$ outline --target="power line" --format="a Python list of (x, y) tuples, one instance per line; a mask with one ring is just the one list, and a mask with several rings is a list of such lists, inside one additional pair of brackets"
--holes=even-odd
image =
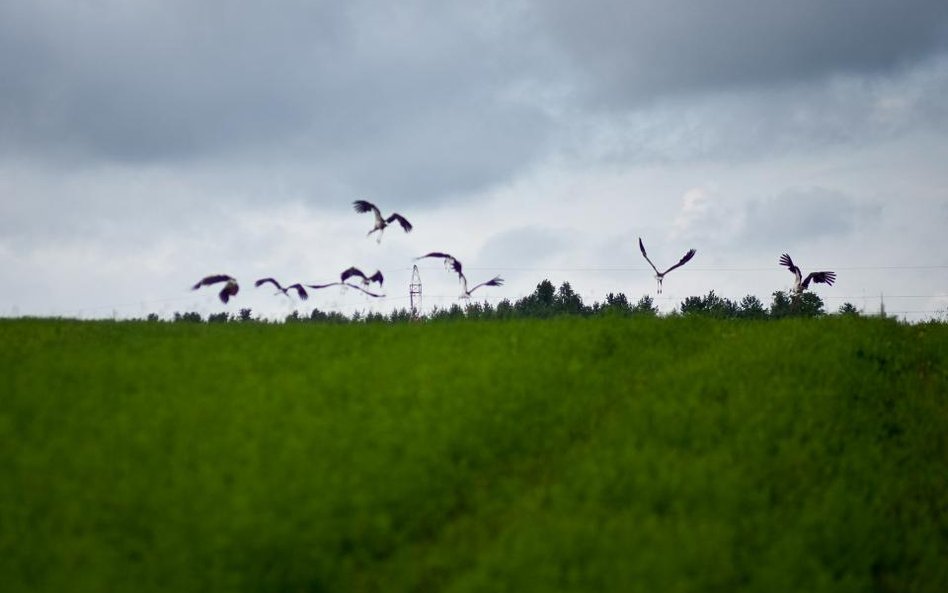
[[(465, 270), (516, 271), (547, 272), (628, 272), (651, 271), (651, 268), (640, 266), (598, 266), (549, 268), (545, 267), (507, 266), (465, 266)], [(871, 266), (838, 266), (831, 265), (822, 267), (829, 267), (835, 270), (849, 271), (858, 270), (911, 270), (948, 269), (948, 265)], [(742, 272), (779, 271), (779, 267), (775, 265), (766, 267), (725, 267), (691, 266), (678, 269), (683, 272), (697, 272), (701, 271), (716, 272)], [(392, 268), (385, 271), (410, 271), (410, 268)], [(419, 269), (430, 270), (441, 269), (434, 267), (424, 267)]]

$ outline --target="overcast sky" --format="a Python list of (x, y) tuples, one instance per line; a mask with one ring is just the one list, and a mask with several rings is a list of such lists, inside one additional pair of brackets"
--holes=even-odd
[[(793, 277), (776, 262), (785, 251), (805, 270), (836, 270), (837, 284), (815, 287), (831, 312), (847, 301), (874, 313), (884, 297), (887, 310), (913, 320), (948, 311), (948, 6), (944, 0), (667, 0), (336, 1), (288, 0), (238, 3), (220, 0), (6, 0), (0, 4), (0, 315), (139, 317), (152, 313), (236, 311), (243, 307), (277, 318), (295, 309), (378, 310), (407, 307), (412, 258), (433, 250), (450, 252), (462, 261), (472, 284), (500, 273), (507, 284), (474, 294), (493, 301), (529, 295), (540, 280), (569, 281), (588, 304), (611, 292), (658, 297), (653, 276), (637, 249), (640, 236), (659, 267), (670, 265), (693, 246), (696, 258), (668, 276), (658, 307), (668, 312), (687, 296), (714, 293), (737, 300), (752, 293), (768, 305), (773, 291), (789, 289)], [(349, 265), (385, 272), (387, 299), (372, 302), (355, 291), (322, 290), (302, 305), (252, 283), (270, 275), (284, 282), (332, 282)], [(420, 263), (425, 309), (457, 302), (457, 279), (433, 260)], [(380, 245), (366, 235), (373, 221), (350, 207), (359, 198), (407, 216), (416, 230), (387, 229)], [(239, 278), (242, 292), (226, 307), (216, 300), (216, 290), (189, 291), (195, 280), (220, 272)]]

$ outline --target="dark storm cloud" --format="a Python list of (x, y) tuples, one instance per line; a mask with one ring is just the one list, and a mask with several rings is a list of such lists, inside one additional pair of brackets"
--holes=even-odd
[[(315, 202), (364, 197), (419, 203), (445, 199), (504, 183), (551, 154), (573, 151), (640, 162), (655, 154), (688, 159), (718, 150), (781, 143), (797, 146), (853, 136), (867, 119), (836, 116), (876, 110), (808, 101), (806, 84), (832, 74), (874, 74), (919, 61), (944, 47), (947, 4), (942, 1), (780, 2), (627, 2), (444, 2), (423, 0), (400, 2), (326, 2), (295, 0), (248, 4), (221, 0), (57, 1), (8, 0), (0, 4), (0, 156), (46, 163), (54, 171), (65, 162), (90, 171), (103, 162), (120, 167), (169, 166), (221, 177), (209, 199), (252, 193), (242, 188), (260, 188), (260, 201), (281, 199), (268, 192), (275, 177), (287, 182), (287, 194)], [(769, 85), (790, 83), (804, 89), (791, 99), (818, 116), (785, 128), (769, 124), (801, 111), (794, 106), (770, 109)], [(664, 101), (657, 112), (641, 109), (653, 99), (677, 93), (676, 101), (687, 101), (691, 92), (738, 92), (749, 85), (761, 94), (691, 106)], [(634, 120), (631, 132), (608, 113), (598, 126), (619, 135), (615, 149), (601, 147), (611, 139), (589, 133), (590, 106), (612, 105)], [(910, 104), (943, 115), (944, 105), (924, 93)], [(679, 124), (690, 112), (694, 123)]]
[(192, 155), (249, 141), (266, 141), (304, 123), (316, 84), (305, 68), (320, 68), (312, 53), (330, 58), (327, 41), (346, 24), (337, 14), (319, 5), (305, 11), (282, 12), (278, 11), (234, 12), (219, 2), (33, 3), (13, 1), (0, 7), (0, 39), (5, 39), (0, 69), (10, 86), (3, 96), (3, 119), (20, 143), (37, 143), (41, 149), (75, 150), (116, 160), (148, 160)]
[(888, 0), (845, 1), (803, 0), (797, 2), (728, 0), (705, 2), (698, 0), (672, 0), (667, 2), (616, 0), (594, 0), (590, 2), (537, 3), (538, 10), (549, 27), (553, 42), (574, 65), (578, 93), (599, 103), (624, 107), (662, 94), (776, 84), (819, 79), (836, 73), (873, 74), (886, 71), (945, 48), (948, 37), (948, 4), (941, 0), (911, 0), (896, 4)]
[(0, 5), (0, 77), (5, 81), (0, 103), (0, 154), (127, 162), (174, 162), (198, 158), (245, 157), (336, 171), (354, 192), (381, 191), (419, 198), (441, 191), (470, 189), (507, 176), (537, 154), (546, 134), (543, 114), (509, 91), (521, 78), (524, 51), (511, 52), (507, 28), (494, 24), (502, 15), (429, 2), (397, 3), (280, 2), (252, 8), (227, 2), (37, 3), (15, 1)]

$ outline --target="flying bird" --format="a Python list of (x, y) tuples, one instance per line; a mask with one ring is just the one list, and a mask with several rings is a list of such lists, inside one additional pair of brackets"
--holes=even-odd
[(223, 288), (219, 293), (219, 297), (222, 302), (226, 304), (230, 298), (236, 295), (239, 291), (239, 286), (236, 279), (225, 274), (207, 276), (192, 286), (192, 290), (196, 290), (203, 286), (210, 286), (222, 282), (226, 283)]
[(462, 291), (460, 298), (465, 299), (470, 298), (472, 293), (479, 288), (485, 286), (501, 286), (504, 281), (500, 276), (496, 276), (490, 280), (476, 285), (472, 288), (468, 289), (467, 280), (463, 273), (458, 272), (459, 278), (462, 284)]
[(301, 300), (305, 300), (308, 298), (308, 294), (302, 284), (297, 283), (284, 287), (279, 282), (272, 278), (269, 277), (256, 280), (255, 283), (255, 287), (259, 287), (264, 284), (271, 284), (280, 292), (289, 297), (288, 290), (296, 290), (298, 296)]
[(341, 273), (341, 282), (345, 283), (348, 278), (357, 277), (361, 278), (362, 284), (364, 287), (368, 287), (372, 282), (377, 282), (380, 288), (383, 285), (384, 279), (382, 272), (377, 270), (372, 276), (367, 276), (359, 269), (353, 266), (347, 269)]
[(808, 287), (811, 281), (818, 283), (824, 283), (831, 286), (835, 282), (836, 276), (835, 272), (829, 271), (810, 272), (804, 280), (800, 268), (795, 265), (788, 254), (782, 254), (779, 261), (779, 264), (788, 268), (790, 272), (794, 274), (795, 278), (794, 292), (798, 295), (802, 294)]
[(309, 288), (316, 290), (338, 285), (343, 287), (354, 288), (361, 291), (371, 297), (378, 298), (386, 295), (372, 292), (363, 287), (345, 282), (334, 282), (320, 285), (305, 285)]
[(415, 258), (416, 261), (425, 258), (438, 258), (443, 259), (446, 270), (448, 268), (453, 269), (456, 273), (461, 274), (462, 270), (462, 266), (461, 262), (449, 254), (442, 252), (431, 252), (429, 253)]
[(639, 244), (640, 250), (643, 256), (648, 262), (656, 273), (657, 287), (657, 291), (660, 295), (662, 292), (662, 283), (665, 275), (666, 275), (673, 270), (683, 265), (692, 259), (696, 252), (696, 249), (690, 249), (676, 264), (661, 272), (657, 268), (654, 264), (648, 257), (641, 238), (639, 238)]
[(413, 228), (410, 222), (398, 213), (393, 213), (387, 218), (383, 218), (379, 209), (373, 204), (364, 200), (358, 200), (353, 202), (353, 207), (357, 213), (365, 213), (371, 211), (374, 213), (375, 219), (374, 228), (367, 233), (367, 237), (373, 233), (378, 231), (377, 243), (380, 243), (385, 228), (394, 221), (398, 222), (406, 233), (410, 232)]

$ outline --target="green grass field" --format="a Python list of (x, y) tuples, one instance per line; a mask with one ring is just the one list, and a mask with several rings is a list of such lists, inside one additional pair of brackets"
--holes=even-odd
[(5, 592), (418, 591), (758, 591), (763, 592), (948, 591), (948, 324), (905, 325), (881, 319), (839, 318), (753, 322), (686, 319), (572, 319), (379, 325), (223, 324), (9, 320), (0, 322), (0, 590)]

